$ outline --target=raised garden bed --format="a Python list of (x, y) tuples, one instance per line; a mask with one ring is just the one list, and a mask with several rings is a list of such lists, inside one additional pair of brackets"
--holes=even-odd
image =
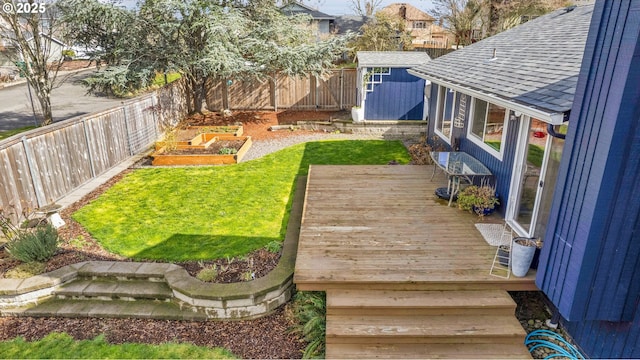
[(164, 147), (168, 146), (171, 148), (182, 148), (192, 146), (207, 146), (207, 143), (212, 142), (215, 140), (214, 138), (222, 136), (226, 137), (230, 136), (239, 137), (243, 135), (243, 129), (242, 125), (231, 125), (227, 126), (192, 126), (178, 130), (174, 140), (172, 141), (164, 141), (156, 142), (155, 149), (157, 151)]
[(153, 159), (152, 165), (211, 165), (232, 164), (240, 162), (252, 144), (250, 136), (239, 136), (216, 134), (201, 134), (195, 137), (198, 138), (195, 145), (180, 144), (170, 148), (166, 146), (161, 147), (151, 155)]

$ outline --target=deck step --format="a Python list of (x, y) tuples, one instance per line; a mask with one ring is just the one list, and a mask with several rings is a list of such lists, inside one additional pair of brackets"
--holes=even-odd
[(86, 300), (54, 299), (42, 303), (34, 307), (20, 309), (2, 310), (2, 316), (59, 317), (112, 318), (140, 318), (170, 320), (187, 320), (194, 321), (207, 319), (205, 314), (194, 312), (188, 309), (181, 309), (177, 304), (169, 302), (149, 300), (128, 301), (122, 300)]
[(531, 356), (525, 346), (521, 344), (335, 344), (327, 348), (326, 359), (423, 359), (427, 358), (432, 359), (531, 359)]
[(378, 290), (327, 290), (327, 315), (429, 315), (509, 315), (513, 316), (516, 306), (515, 302), (506, 292), (497, 290), (475, 291), (400, 291)]
[(156, 282), (145, 280), (118, 280), (106, 278), (99, 278), (90, 280), (86, 279), (75, 280), (61, 287), (55, 291), (56, 297), (60, 299), (79, 299), (122, 300), (140, 300), (144, 299), (155, 300), (164, 300), (168, 301), (172, 296), (172, 289), (164, 282)]
[(351, 343), (396, 344), (405, 344), (412, 343), (416, 344), (437, 343), (475, 343), (510, 344), (522, 343), (526, 333), (517, 319), (512, 315), (491, 316), (481, 315), (437, 315), (395, 316), (383, 315), (375, 316), (365, 315), (361, 316), (327, 315), (326, 334), (327, 344)]

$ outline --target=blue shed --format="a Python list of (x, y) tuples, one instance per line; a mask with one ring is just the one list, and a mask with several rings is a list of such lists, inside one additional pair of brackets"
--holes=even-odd
[(409, 74), (407, 70), (412, 67), (429, 61), (430, 57), (425, 52), (393, 51), (378, 52), (374, 51), (358, 51), (357, 55), (358, 69), (358, 79), (363, 79), (357, 83), (357, 99), (360, 109), (364, 110), (362, 117), (353, 121), (368, 120), (426, 120), (425, 101), (425, 87), (428, 83), (422, 78)]

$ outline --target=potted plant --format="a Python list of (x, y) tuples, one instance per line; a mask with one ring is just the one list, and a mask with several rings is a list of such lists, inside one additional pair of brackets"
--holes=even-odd
[(491, 213), (499, 203), (499, 201), (494, 188), (489, 186), (482, 186), (470, 185), (457, 194), (457, 207), (463, 210), (475, 212), (478, 216), (482, 217)]
[(537, 243), (534, 239), (523, 237), (517, 237), (512, 240), (511, 257), (511, 270), (513, 275), (517, 277), (525, 277), (530, 267), (537, 247)]

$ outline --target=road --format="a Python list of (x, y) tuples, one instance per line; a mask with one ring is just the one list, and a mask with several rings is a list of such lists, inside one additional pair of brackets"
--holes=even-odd
[[(122, 103), (123, 99), (105, 97), (86, 94), (86, 88), (81, 85), (79, 81), (90, 75), (95, 70), (89, 70), (69, 75), (60, 74), (58, 79), (63, 79), (62, 85), (54, 89), (52, 93), (52, 107), (54, 122), (60, 121), (77, 116), (101, 111), (118, 106)], [(27, 84), (22, 84), (0, 89), (0, 131), (18, 128), (35, 124)], [(33, 98), (34, 105), (38, 106), (37, 98)]]

